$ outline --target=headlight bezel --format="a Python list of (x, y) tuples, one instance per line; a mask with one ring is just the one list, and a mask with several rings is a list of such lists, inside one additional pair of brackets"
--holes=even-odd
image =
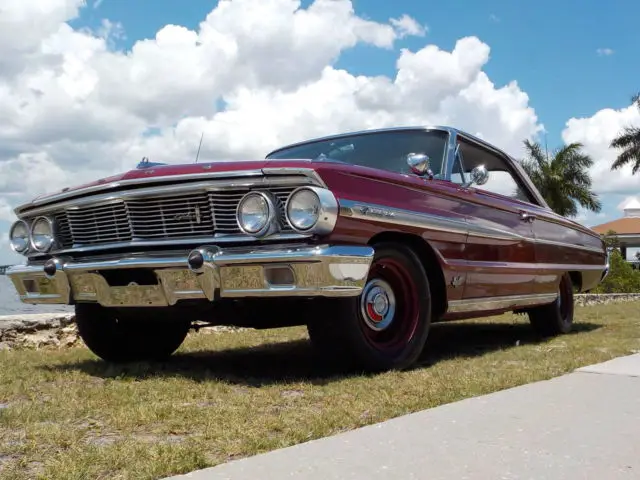
[[(285, 214), (288, 222), (292, 229), (298, 233), (304, 234), (327, 235), (333, 231), (338, 217), (339, 206), (336, 197), (329, 189), (312, 186), (302, 186), (295, 189), (288, 197), (285, 207)], [(314, 224), (306, 228), (299, 228), (291, 221), (290, 208), (294, 197), (304, 191), (308, 191), (315, 195), (318, 211), (317, 218)]]
[[(275, 204), (275, 202), (269, 193), (261, 191), (250, 191), (241, 198), (236, 208), (236, 222), (240, 230), (245, 234), (260, 238), (268, 235), (278, 228), (277, 215), (277, 210)], [(259, 230), (253, 231), (247, 229), (241, 220), (242, 208), (245, 202), (251, 197), (259, 197), (264, 201), (267, 208), (266, 216), (266, 220)]]
[[(11, 249), (15, 252), (19, 254), (24, 255), (28, 253), (30, 249), (31, 245), (31, 230), (29, 224), (24, 220), (21, 219), (14, 222), (10, 228), (9, 233), (9, 241)], [(24, 227), (26, 232), (26, 241), (24, 249), (20, 250), (14, 244), (14, 235), (16, 228), (21, 225), (25, 226)]]
[[(37, 252), (42, 253), (46, 253), (50, 251), (54, 245), (56, 241), (55, 231), (55, 227), (54, 223), (52, 219), (46, 216), (38, 216), (32, 220), (29, 230), (31, 248)], [(35, 236), (34, 229), (42, 220), (48, 225), (49, 229), (49, 233), (50, 239), (45, 247), (38, 247), (35, 240)]]

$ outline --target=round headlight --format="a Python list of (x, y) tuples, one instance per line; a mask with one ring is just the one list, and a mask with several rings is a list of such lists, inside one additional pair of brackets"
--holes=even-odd
[(237, 222), (240, 229), (244, 232), (252, 235), (259, 236), (266, 234), (270, 227), (275, 213), (273, 205), (269, 198), (264, 194), (257, 192), (252, 192), (245, 195), (238, 204), (237, 213)]
[(29, 234), (29, 228), (26, 222), (19, 220), (11, 227), (9, 236), (11, 248), (18, 253), (24, 253), (28, 250), (29, 246), (30, 239)]
[(318, 195), (313, 191), (309, 189), (302, 189), (293, 193), (287, 203), (287, 216), (291, 225), (296, 229), (301, 231), (305, 231), (310, 229), (318, 222), (321, 204)]
[(36, 250), (40, 252), (47, 252), (52, 246), (54, 242), (53, 225), (51, 220), (46, 217), (39, 217), (31, 224), (31, 243)]

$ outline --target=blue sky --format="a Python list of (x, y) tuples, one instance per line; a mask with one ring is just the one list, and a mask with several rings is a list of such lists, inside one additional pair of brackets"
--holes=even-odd
[[(356, 13), (376, 21), (384, 22), (405, 12), (430, 29), (426, 37), (408, 38), (401, 43), (403, 47), (417, 50), (429, 42), (449, 51), (460, 37), (475, 35), (491, 47), (491, 58), (484, 70), (498, 86), (515, 80), (529, 96), (531, 103), (548, 132), (549, 148), (561, 144), (561, 132), (569, 118), (590, 116), (602, 108), (621, 108), (627, 105), (632, 94), (640, 90), (640, 29), (637, 22), (640, 17), (640, 2), (618, 0), (607, 3), (586, 0), (519, 2), (508, 0), (451, 0), (446, 2), (433, 0), (392, 2), (385, 0), (353, 0)], [(141, 38), (153, 38), (159, 28), (172, 23), (195, 29), (218, 2), (208, 0), (137, 0), (133, 3), (122, 0), (103, 0), (97, 2), (97, 8), (84, 8), (80, 18), (70, 23), (75, 27), (99, 28), (102, 17), (121, 22), (126, 32), (126, 37), (119, 46), (126, 48)], [(386, 51), (368, 46), (359, 46), (343, 53), (337, 64), (353, 73), (394, 75), (397, 52), (393, 50)], [(312, 2), (304, 0), (302, 7)]]

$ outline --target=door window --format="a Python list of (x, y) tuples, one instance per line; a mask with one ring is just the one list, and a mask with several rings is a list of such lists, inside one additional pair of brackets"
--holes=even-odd
[(472, 185), (475, 189), (500, 195), (521, 201), (536, 204), (535, 200), (516, 174), (509, 166), (506, 160), (502, 156), (475, 144), (464, 140), (460, 140), (457, 155), (453, 166), (451, 180), (456, 183), (462, 184), (470, 180), (470, 173), (476, 166), (483, 165), (489, 173), (489, 180), (483, 185)]

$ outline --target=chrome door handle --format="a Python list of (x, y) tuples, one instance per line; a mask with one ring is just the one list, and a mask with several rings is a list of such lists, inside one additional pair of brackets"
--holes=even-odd
[(536, 216), (527, 212), (521, 212), (520, 215), (520, 219), (523, 221), (531, 223), (536, 219)]

